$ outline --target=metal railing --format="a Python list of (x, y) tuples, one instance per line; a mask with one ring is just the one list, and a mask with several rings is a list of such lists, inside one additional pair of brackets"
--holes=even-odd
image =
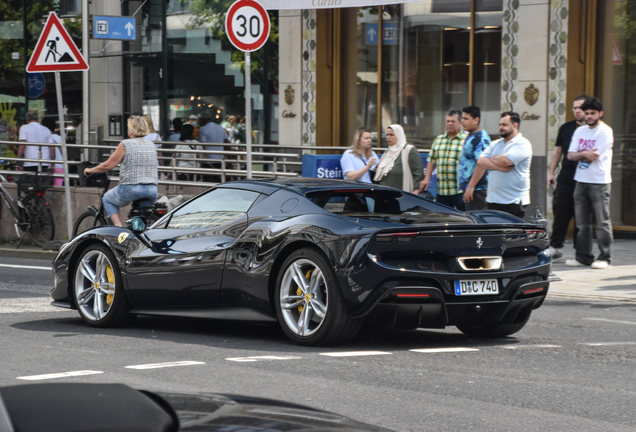
[[(202, 179), (212, 176), (220, 177), (221, 183), (231, 178), (247, 178), (246, 159), (246, 144), (228, 143), (210, 143), (198, 142), (192, 144), (202, 148), (190, 150), (162, 147), (158, 149), (160, 164), (157, 171), (161, 174), (170, 174), (172, 179), (159, 179), (158, 184), (180, 186), (214, 186), (215, 182), (203, 182)], [(263, 165), (263, 170), (252, 170), (252, 178), (298, 177), (302, 170), (301, 153), (308, 154), (322, 153), (333, 154), (341, 154), (352, 147), (267, 144), (252, 144), (252, 166)], [(88, 161), (88, 150), (103, 150), (93, 162), (105, 161), (115, 150), (121, 139), (104, 139), (103, 141), (112, 145), (78, 144), (67, 144), (67, 149), (80, 149), (80, 160), (68, 160), (69, 166)], [(61, 164), (61, 161), (42, 159), (41, 150), (38, 159), (0, 157), (7, 162), (33, 162), (37, 163), (39, 173), (46, 171), (45, 165)], [(61, 147), (61, 144), (0, 141), (0, 145), (24, 145), (44, 147)], [(212, 167), (178, 167), (180, 161), (195, 162), (195, 164), (208, 164)], [(183, 143), (179, 141), (156, 141), (155, 144), (174, 146)], [(179, 173), (191, 176), (192, 180), (177, 180)], [(228, 150), (205, 150), (203, 147), (221, 147)], [(382, 154), (387, 148), (372, 148), (377, 153)], [(181, 154), (195, 154), (202, 157), (181, 157)], [(49, 173), (55, 177), (64, 177), (61, 173)], [(420, 153), (428, 153), (430, 150), (417, 148)], [(79, 178), (78, 174), (70, 174), (69, 178)], [(119, 181), (118, 176), (111, 176), (112, 181)], [(213, 159), (205, 157), (207, 155), (218, 157)], [(22, 173), (22, 171), (9, 171), (9, 173)]]

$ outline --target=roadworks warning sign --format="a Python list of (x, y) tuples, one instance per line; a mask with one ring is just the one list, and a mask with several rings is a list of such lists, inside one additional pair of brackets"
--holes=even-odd
[(27, 66), (26, 71), (31, 72), (79, 71), (89, 70), (88, 65), (60, 20), (55, 13), (51, 12), (46, 23)]

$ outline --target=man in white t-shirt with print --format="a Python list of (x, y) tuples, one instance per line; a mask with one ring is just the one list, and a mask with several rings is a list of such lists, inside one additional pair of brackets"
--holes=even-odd
[[(595, 269), (605, 269), (610, 267), (611, 261), (611, 247), (613, 236), (610, 215), (611, 171), (613, 149), (613, 130), (601, 120), (603, 113), (603, 106), (601, 100), (593, 97), (586, 100), (581, 107), (585, 114), (587, 126), (580, 126), (573, 135), (568, 152), (568, 159), (578, 163), (574, 179), (577, 183), (574, 194), (575, 214), (576, 225), (579, 231), (576, 240), (576, 259), (566, 261), (566, 265), (574, 267), (590, 266)], [(595, 260), (593, 252), (592, 214), (595, 218), (597, 241), (600, 251), (599, 257)]]

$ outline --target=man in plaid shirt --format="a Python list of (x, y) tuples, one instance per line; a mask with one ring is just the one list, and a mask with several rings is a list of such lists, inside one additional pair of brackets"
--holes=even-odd
[(446, 133), (437, 137), (434, 141), (427, 160), (427, 165), (425, 178), (420, 184), (420, 191), (427, 190), (430, 184), (431, 175), (437, 166), (437, 194), (436, 201), (447, 206), (456, 208), (461, 211), (465, 211), (465, 204), (462, 198), (462, 191), (458, 189), (457, 172), (457, 166), (466, 135), (461, 129), (461, 120), (462, 112), (458, 110), (449, 110), (446, 115)]

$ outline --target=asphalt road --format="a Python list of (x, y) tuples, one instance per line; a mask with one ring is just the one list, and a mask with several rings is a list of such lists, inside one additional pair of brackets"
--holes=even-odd
[[(138, 317), (132, 326), (122, 329), (95, 329), (83, 324), (77, 312), (50, 307), (47, 295), (52, 283), (49, 260), (0, 257), (0, 385), (61, 381), (80, 382), (118, 382), (149, 390), (233, 393), (281, 399), (332, 411), (398, 431), (635, 431), (636, 381), (636, 304), (580, 301), (549, 299), (520, 333), (506, 339), (487, 341), (471, 340), (452, 328), (442, 331), (407, 331), (378, 334), (365, 331), (346, 347), (308, 348), (291, 345), (278, 327), (202, 320)], [(58, 378), (49, 374), (67, 374)]]

